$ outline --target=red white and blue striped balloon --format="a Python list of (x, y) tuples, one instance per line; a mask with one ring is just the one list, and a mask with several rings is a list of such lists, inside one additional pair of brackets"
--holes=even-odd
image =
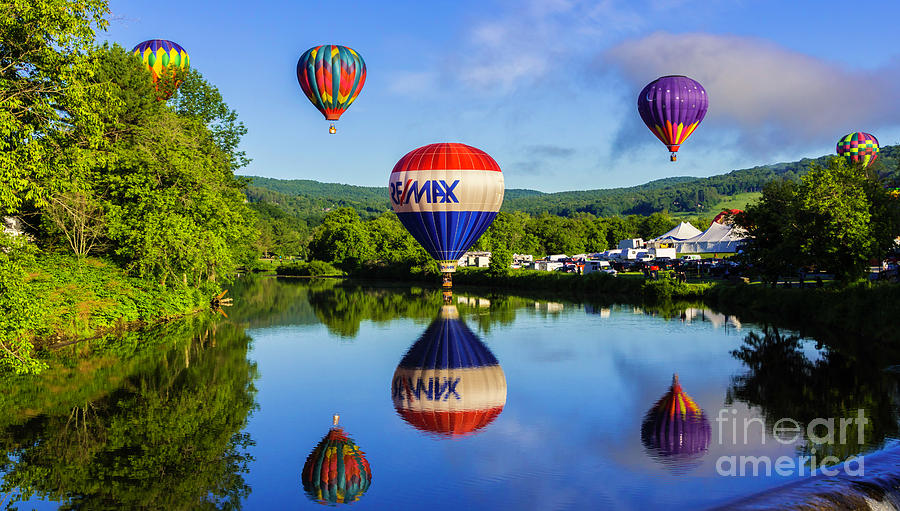
[(504, 192), (504, 182), (501, 170), (496, 161), (482, 150), (460, 143), (439, 143), (423, 146), (408, 153), (398, 161), (391, 172), (389, 184), (390, 199), (395, 213), (409, 232), (441, 266), (442, 273), (455, 271), (457, 262), (491, 224), (502, 204)]
[(431, 324), (419, 340), (408, 350), (395, 371), (392, 382), (392, 398), (396, 411), (404, 420), (418, 429), (444, 437), (451, 437), (469, 434), (488, 426), (502, 411), (506, 402), (507, 389), (505, 376), (495, 356), (461, 320), (455, 306), (443, 306), (439, 317)]

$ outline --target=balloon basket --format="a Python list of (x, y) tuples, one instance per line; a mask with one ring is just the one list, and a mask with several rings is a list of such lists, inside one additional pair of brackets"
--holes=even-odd
[(677, 161), (677, 156), (674, 152), (670, 154), (670, 161), (673, 162)]
[(331, 134), (335, 134), (336, 132), (337, 131), (334, 123), (331, 123), (329, 127), (329, 133)]

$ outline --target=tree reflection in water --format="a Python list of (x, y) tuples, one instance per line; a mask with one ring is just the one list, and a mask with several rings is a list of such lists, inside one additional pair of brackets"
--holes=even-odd
[(242, 431), (255, 404), (256, 364), (247, 360), (250, 338), (234, 325), (196, 318), (145, 332), (126, 333), (123, 337), (145, 347), (139, 355), (125, 356), (103, 346), (102, 340), (95, 349), (74, 346), (70, 353), (61, 353), (59, 363), (41, 380), (11, 379), (0, 406), (4, 410), (0, 433), (0, 492), (14, 493), (16, 499), (27, 500), (33, 496), (61, 502), (61, 509), (238, 509), (250, 490), (243, 477), (252, 459), (246, 451), (253, 441)]
[[(763, 327), (762, 334), (751, 332), (745, 337), (743, 346), (731, 354), (746, 365), (748, 373), (733, 378), (726, 397), (726, 405), (738, 400), (761, 409), (769, 432), (781, 418), (790, 418), (799, 422), (804, 429), (813, 419), (835, 419), (834, 440), (823, 445), (808, 441), (799, 447), (802, 454), (814, 454), (819, 461), (826, 456), (834, 456), (843, 461), (861, 452), (880, 447), (885, 438), (896, 437), (898, 433), (898, 382), (895, 374), (883, 370), (890, 361), (884, 357), (885, 345), (864, 339), (852, 342), (845, 338), (838, 348), (826, 347), (819, 358), (812, 360), (803, 352), (803, 342), (799, 336), (782, 334), (776, 327)], [(855, 418), (860, 408), (868, 419), (861, 439), (856, 424), (847, 428), (844, 442), (840, 437), (840, 418)], [(814, 429), (816, 436), (823, 436), (827, 429), (823, 426)]]

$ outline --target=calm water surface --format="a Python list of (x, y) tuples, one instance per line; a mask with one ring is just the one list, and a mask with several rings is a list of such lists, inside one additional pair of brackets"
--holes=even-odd
[[(228, 319), (195, 318), (150, 332), (63, 349), (61, 364), (35, 384), (13, 379), (0, 405), (4, 408), (0, 500), (23, 509), (85, 508), (248, 509), (314, 508), (316, 496), (329, 503), (347, 499), (355, 509), (598, 509), (705, 509), (800, 478), (827, 455), (841, 460), (891, 444), (898, 434), (898, 387), (895, 372), (880, 370), (891, 361), (868, 355), (868, 349), (832, 349), (775, 327), (752, 324), (702, 308), (654, 308), (527, 299), (513, 296), (460, 293), (443, 313), (439, 293), (429, 289), (360, 287), (332, 281), (314, 283), (262, 279), (236, 284)], [(869, 421), (862, 429), (848, 426), (845, 440), (820, 445), (802, 436), (784, 444), (772, 435), (773, 424), (786, 417), (804, 427), (816, 418), (855, 418), (860, 408)], [(305, 474), (336, 451), (317, 446), (330, 431), (334, 413), (346, 437), (337, 450), (346, 453), (349, 488), (339, 494)], [(769, 458), (811, 456), (820, 460), (796, 462), (791, 475), (722, 475), (741, 455)], [(680, 423), (665, 419), (666, 397), (678, 408), (702, 410), (702, 419)], [(684, 395), (669, 395), (676, 372)]]

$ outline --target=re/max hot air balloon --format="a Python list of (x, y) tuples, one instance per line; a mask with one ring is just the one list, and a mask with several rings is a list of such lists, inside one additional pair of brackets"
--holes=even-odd
[(711, 434), (710, 424), (702, 410), (682, 388), (676, 373), (669, 391), (647, 412), (642, 423), (641, 438), (644, 445), (653, 457), (663, 463), (676, 472), (689, 470), (699, 464), (699, 460), (705, 453), (709, 446)]
[(836, 149), (838, 155), (844, 157), (849, 164), (862, 163), (864, 168), (870, 166), (877, 158), (879, 151), (879, 145), (876, 137), (868, 133), (860, 132), (855, 132), (846, 135), (837, 142)]
[(335, 415), (333, 419), (333, 427), (308, 456), (303, 468), (301, 479), (306, 494), (313, 500), (322, 504), (350, 503), (358, 500), (370, 487), (372, 476), (370, 466), (363, 453), (338, 425), (339, 416)]
[[(366, 80), (366, 66), (362, 57), (353, 49), (338, 45), (322, 45), (311, 48), (304, 52), (298, 61), (296, 71), (299, 84), (309, 100), (324, 116), (326, 120), (337, 121), (348, 107), (356, 100)], [(329, 126), (329, 132), (333, 134), (337, 131), (333, 122)]]
[(393, 209), (409, 232), (440, 265), (446, 289), (450, 287), (450, 274), (456, 270), (458, 260), (477, 240), (493, 221), (502, 204), (504, 193), (504, 182), (501, 170), (495, 160), (482, 150), (460, 143), (438, 143), (424, 146), (409, 152), (398, 161), (391, 172), (389, 182), (389, 195)]
[(186, 51), (175, 42), (160, 39), (146, 40), (136, 46), (132, 51), (134, 55), (142, 59), (143, 64), (150, 73), (156, 90), (158, 100), (168, 99), (175, 93), (181, 82), (178, 77), (179, 73), (188, 70), (190, 66), (190, 58)]
[(708, 108), (708, 98), (705, 90), (699, 82), (685, 76), (673, 75), (658, 78), (644, 87), (638, 98), (638, 111), (645, 124), (670, 150), (670, 161), (676, 161), (676, 154), (681, 144), (692, 134), (704, 117)]
[(461, 320), (455, 307), (448, 305), (442, 308), (439, 316), (427, 329), (418, 341), (408, 350), (395, 371), (392, 382), (392, 398), (397, 413), (407, 422), (420, 430), (444, 437), (454, 437), (473, 433), (487, 426), (502, 412), (506, 402), (507, 389), (505, 376), (495, 356)]

